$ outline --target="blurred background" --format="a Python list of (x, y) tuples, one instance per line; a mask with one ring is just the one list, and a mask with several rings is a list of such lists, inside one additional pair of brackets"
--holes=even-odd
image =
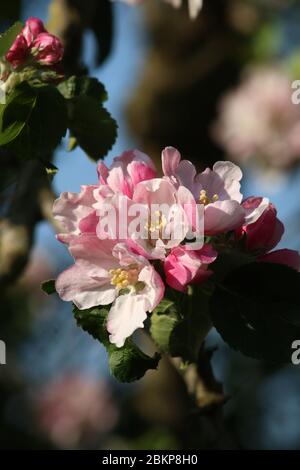
[[(66, 48), (65, 68), (69, 74), (86, 70), (105, 84), (109, 95), (108, 108), (119, 125), (119, 138), (106, 160), (106, 164), (126, 149), (137, 147), (149, 154), (159, 163), (161, 149), (168, 145), (176, 146), (184, 156), (194, 161), (200, 169), (221, 159), (229, 159), (240, 165), (244, 171), (243, 192), (246, 197), (255, 194), (270, 197), (287, 229), (280, 246), (300, 250), (300, 105), (292, 104), (292, 82), (300, 78), (300, 5), (296, 0), (204, 0), (204, 8), (195, 22), (189, 19), (186, 8), (175, 10), (160, 0), (146, 0), (142, 7), (130, 7), (122, 2), (103, 0), (10, 0), (0, 11), (1, 31), (18, 18), (25, 20), (30, 16), (40, 17), (52, 31), (64, 40)], [(212, 362), (216, 378), (222, 383), (228, 399), (223, 408), (222, 421), (209, 414), (194, 419), (183, 384), (177, 372), (166, 359), (156, 372), (150, 372), (137, 384), (121, 385), (109, 376), (105, 349), (75, 325), (70, 306), (54, 296), (48, 298), (40, 290), (40, 282), (54, 277), (71, 263), (66, 249), (56, 241), (53, 229), (46, 221), (35, 226), (34, 245), (27, 267), (20, 278), (1, 295), (0, 337), (7, 345), (7, 365), (0, 365), (0, 448), (5, 449), (172, 449), (205, 448), (300, 449), (300, 371), (296, 366), (275, 367), (242, 356), (229, 350), (214, 330), (209, 334), (208, 345), (215, 349)], [(96, 167), (80, 149), (68, 154), (64, 144), (57, 151), (55, 164), (60, 169), (54, 180), (56, 194), (65, 191), (79, 191), (80, 185), (97, 183)]]

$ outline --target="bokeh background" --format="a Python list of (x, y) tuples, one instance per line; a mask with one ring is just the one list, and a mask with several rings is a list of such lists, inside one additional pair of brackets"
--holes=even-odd
[[(241, 165), (244, 173), (243, 192), (245, 196), (259, 194), (270, 197), (287, 229), (280, 246), (300, 250), (300, 143), (300, 105), (291, 105), (292, 81), (300, 78), (300, 7), (297, 1), (206, 0), (203, 12), (195, 22), (190, 21), (185, 8), (177, 11), (159, 1), (148, 0), (143, 7), (130, 7), (121, 2), (113, 2), (113, 28), (111, 51), (99, 66), (97, 62), (97, 25), (89, 28), (88, 19), (84, 25), (82, 52), (74, 46), (73, 55), (88, 67), (90, 74), (103, 82), (109, 93), (108, 108), (119, 124), (118, 140), (106, 159), (106, 164), (126, 149), (137, 147), (149, 153), (159, 162), (160, 150), (167, 145), (174, 145), (201, 168), (219, 159), (229, 158)], [(179, 378), (166, 360), (156, 372), (151, 372), (138, 384), (120, 385), (110, 376), (104, 348), (76, 326), (70, 306), (53, 297), (47, 297), (40, 291), (40, 282), (54, 277), (71, 262), (65, 248), (56, 241), (53, 229), (46, 221), (36, 226), (34, 247), (28, 265), (20, 280), (11, 287), (1, 305), (0, 337), (7, 344), (7, 365), (0, 365), (0, 447), (30, 449), (171, 449), (196, 448), (300, 449), (300, 368), (292, 365), (280, 368), (249, 359), (231, 351), (213, 330), (209, 335), (208, 345), (216, 348), (212, 361), (215, 374), (229, 398), (224, 407), (224, 426), (217, 431), (208, 429), (205, 436), (200, 435), (204, 426), (192, 427), (193, 437), (186, 433), (189, 422), (186, 409), (186, 396)], [(54, 180), (55, 193), (79, 190), (81, 184), (97, 183), (96, 166), (79, 149), (67, 154), (65, 142), (57, 151), (55, 164), (60, 169)], [(62, 26), (53, 5), (61, 3), (87, 9), (93, 2), (35, 0), (11, 1), (0, 15), (2, 29), (20, 16), (23, 21), (30, 16), (39, 16), (55, 30)]]

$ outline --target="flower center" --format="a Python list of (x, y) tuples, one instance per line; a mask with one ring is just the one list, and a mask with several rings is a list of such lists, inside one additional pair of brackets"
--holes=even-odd
[(118, 290), (126, 288), (130, 286), (133, 286), (138, 283), (139, 267), (135, 264), (131, 265), (127, 266), (129, 267), (123, 268), (111, 269), (109, 272), (111, 276), (111, 285), (112, 285), (116, 286)]
[(167, 220), (165, 216), (159, 211), (155, 211), (154, 215), (157, 217), (153, 220), (151, 219), (151, 215), (148, 222), (146, 223), (145, 228), (148, 232), (152, 233), (156, 231), (157, 231), (161, 232), (164, 227), (166, 226), (167, 222)]
[(144, 227), (148, 234), (148, 243), (152, 246), (154, 247), (156, 243), (156, 240), (160, 239), (161, 241), (163, 238), (164, 232), (164, 228), (167, 224), (167, 220), (164, 214), (163, 215), (161, 211), (156, 211), (154, 212), (155, 218), (152, 219), (152, 213), (149, 217), (148, 221), (145, 225)]
[(205, 206), (211, 203), (215, 202), (219, 200), (219, 196), (216, 194), (213, 195), (211, 199), (207, 196), (207, 191), (203, 189), (203, 190), (200, 191), (199, 200), (200, 204), (204, 204)]

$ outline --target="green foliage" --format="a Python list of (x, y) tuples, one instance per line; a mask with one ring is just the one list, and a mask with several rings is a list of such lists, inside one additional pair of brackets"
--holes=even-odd
[[(47, 173), (52, 178), (58, 170), (49, 160), (69, 128), (70, 132), (69, 150), (73, 150), (78, 144), (94, 160), (104, 157), (116, 140), (117, 132), (117, 125), (108, 112), (103, 106), (103, 102), (108, 98), (104, 85), (94, 78), (84, 77), (72, 77), (57, 86), (38, 83), (25, 80), (20, 83), (8, 94), (6, 104), (0, 105), (0, 145), (2, 152), (13, 156), (21, 163), (27, 160), (38, 159), (43, 162)], [(0, 183), (4, 186), (14, 179), (14, 174), (10, 171)], [(28, 74), (28, 80), (32, 74)]]
[(118, 348), (109, 341), (109, 335), (106, 328), (106, 322), (108, 313), (108, 309), (99, 307), (83, 310), (74, 307), (74, 315), (77, 321), (78, 325), (102, 343), (106, 349), (108, 354), (110, 369), (115, 378), (121, 382), (131, 382), (139, 379), (144, 376), (147, 370), (152, 369), (156, 369), (160, 358), (159, 354), (155, 354), (154, 357), (150, 357), (145, 354), (129, 339), (125, 342), (124, 347)]
[(70, 133), (71, 133), (68, 149), (73, 150), (78, 144), (85, 151), (90, 158), (97, 160), (104, 157), (111, 148), (115, 141), (117, 136), (117, 125), (115, 121), (103, 106), (103, 102), (107, 100), (107, 93), (103, 84), (94, 78), (73, 76), (61, 83), (58, 88), (67, 101)]
[(49, 156), (59, 144), (67, 129), (67, 111), (64, 99), (54, 86), (48, 85), (33, 87), (26, 82), (21, 82), (9, 95), (6, 104), (1, 106), (0, 111), (0, 146), (6, 146), (5, 148), (25, 160), (34, 158), (43, 160)]
[(18, 34), (20, 33), (24, 26), (21, 22), (17, 21), (19, 22), (14, 23), (9, 29), (0, 36), (0, 57), (1, 57), (5, 56), (7, 52), (8, 52), (15, 40)]
[(48, 280), (42, 283), (41, 287), (42, 291), (48, 295), (52, 295), (52, 294), (56, 293), (55, 284), (55, 280), (51, 279), (52, 280)]
[(5, 104), (0, 105), (0, 146), (6, 145), (17, 139), (28, 123), (32, 112), (36, 104), (37, 96), (36, 92), (25, 82), (17, 86), (9, 95)]
[(287, 266), (282, 265), (256, 262), (241, 267), (235, 270), (226, 277), (222, 284), (216, 287), (211, 302), (211, 311), (213, 323), (224, 340), (233, 348), (248, 356), (273, 362), (290, 362), (292, 353), (291, 346), (293, 341), (300, 338), (300, 274)]
[(153, 312), (151, 316), (151, 323), (150, 332), (153, 339), (160, 349), (166, 353), (171, 352), (171, 344), (170, 346), (172, 335), (176, 326), (180, 320), (180, 316), (177, 310), (174, 302), (164, 299)]
[(80, 96), (89, 96), (95, 99), (101, 103), (105, 102), (108, 98), (107, 92), (103, 84), (95, 78), (84, 76), (78, 77), (73, 76), (59, 84), (58, 88), (61, 94), (67, 99), (71, 99)]
[[(154, 311), (151, 317), (151, 323), (150, 332), (155, 342), (161, 350), (169, 354), (174, 357), (180, 357), (187, 362), (196, 362), (197, 360), (200, 347), (211, 326), (211, 322), (207, 314), (209, 297), (201, 291), (195, 291), (192, 295), (182, 294), (180, 302), (174, 302), (164, 299)], [(194, 306), (199, 305), (199, 310)]]
[(53, 152), (60, 143), (62, 139), (66, 134), (68, 122), (67, 121), (67, 108), (64, 99), (54, 86), (43, 86), (35, 88), (37, 97), (36, 103), (29, 122), (30, 140), (33, 157), (42, 159)]
[(100, 158), (104, 157), (112, 147), (115, 142), (117, 135), (117, 124), (106, 109), (98, 104), (97, 100), (89, 96), (83, 95), (70, 100), (68, 108), (69, 112), (69, 126), (73, 137), (75, 137), (79, 146), (85, 151), (90, 158), (96, 161)]

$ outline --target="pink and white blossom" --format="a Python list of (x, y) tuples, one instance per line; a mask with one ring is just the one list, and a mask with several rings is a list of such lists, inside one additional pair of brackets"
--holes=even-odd
[(266, 201), (262, 199), (262, 205), (255, 208), (250, 212), (245, 210), (241, 204), (243, 196), (240, 191), (240, 182), (242, 178), (242, 172), (238, 166), (230, 162), (216, 162), (212, 170), (208, 168), (201, 173), (197, 173), (193, 164), (187, 160), (181, 160), (181, 155), (174, 147), (167, 147), (162, 153), (162, 165), (164, 174), (172, 180), (175, 184), (184, 186), (189, 189), (198, 204), (203, 204), (205, 209), (204, 216), (204, 230), (206, 235), (215, 235), (219, 233), (231, 231), (258, 218), (265, 207)]
[(112, 305), (109, 312), (107, 322), (107, 329), (110, 334), (110, 341), (119, 347), (123, 346), (126, 339), (138, 328), (143, 328), (143, 324), (147, 317), (147, 312), (152, 312), (162, 299), (164, 294), (164, 285), (159, 275), (151, 264), (146, 259), (131, 252), (125, 244), (117, 244), (111, 240), (99, 240), (96, 235), (86, 234), (74, 238), (70, 241), (69, 250), (76, 263), (63, 272), (56, 280), (56, 289), (60, 297), (66, 301), (71, 301), (80, 309), (86, 309), (100, 305)]
[[(299, 270), (299, 254), (291, 250), (281, 250), (270, 252), (280, 240), (284, 229), (277, 217), (276, 208), (264, 197), (251, 197), (244, 200), (241, 191), (242, 172), (239, 167), (230, 162), (217, 162), (212, 168), (197, 174), (195, 167), (189, 160), (181, 160), (181, 154), (174, 147), (167, 147), (162, 154), (163, 178), (158, 178), (154, 164), (148, 156), (136, 150), (129, 151), (114, 159), (109, 167), (101, 162), (98, 166), (99, 184), (81, 187), (80, 194), (64, 193), (55, 201), (53, 214), (65, 231), (57, 236), (60, 241), (67, 244), (75, 263), (58, 277), (55, 288), (63, 300), (73, 302), (80, 310), (98, 306), (109, 306), (107, 325), (110, 341), (120, 348), (136, 329), (142, 328), (148, 313), (152, 312), (163, 298), (166, 283), (172, 289), (185, 293), (190, 285), (199, 285), (207, 281), (214, 271), (214, 262), (221, 251), (244, 250), (258, 260), (285, 264)], [(164, 272), (163, 280), (154, 267)], [(197, 225), (202, 214), (202, 225)]]
[(191, 225), (187, 214), (185, 210), (185, 206), (192, 207), (195, 203), (193, 196), (188, 189), (182, 186), (176, 188), (168, 179), (160, 178), (155, 178), (147, 181), (143, 181), (136, 185), (130, 204), (134, 204), (142, 209), (144, 222), (138, 231), (129, 230), (127, 243), (140, 254), (150, 259), (164, 259), (166, 255), (167, 251), (181, 244), (189, 234), (191, 229)]
[(55, 218), (64, 230), (64, 232), (58, 234), (58, 239), (64, 243), (68, 243), (72, 236), (87, 233), (96, 233), (96, 227), (99, 221), (96, 211), (98, 206), (116, 196), (110, 203), (116, 205), (117, 195), (124, 195), (132, 198), (134, 188), (139, 182), (156, 177), (156, 169), (151, 159), (145, 154), (136, 150), (129, 150), (113, 160), (112, 164), (108, 167), (102, 162), (99, 163), (97, 169), (99, 181), (99, 185), (89, 185), (81, 186), (81, 193), (63, 192), (55, 202), (53, 208), (53, 214)]
[(53, 215), (64, 231), (56, 236), (62, 243), (69, 243), (74, 236), (84, 233), (95, 233), (98, 220), (95, 209), (93, 208), (93, 204), (97, 202), (94, 197), (94, 191), (98, 186), (89, 185), (87, 186), (81, 186), (81, 190), (79, 194), (70, 192), (63, 192), (60, 196), (54, 203), (53, 210)]
[(131, 198), (135, 187), (139, 182), (155, 178), (157, 174), (155, 166), (151, 159), (145, 154), (137, 150), (130, 150), (125, 152), (120, 156), (114, 158), (112, 164), (108, 167), (102, 162), (99, 163), (97, 168), (100, 186), (101, 185), (107, 186), (113, 193), (121, 193)]

